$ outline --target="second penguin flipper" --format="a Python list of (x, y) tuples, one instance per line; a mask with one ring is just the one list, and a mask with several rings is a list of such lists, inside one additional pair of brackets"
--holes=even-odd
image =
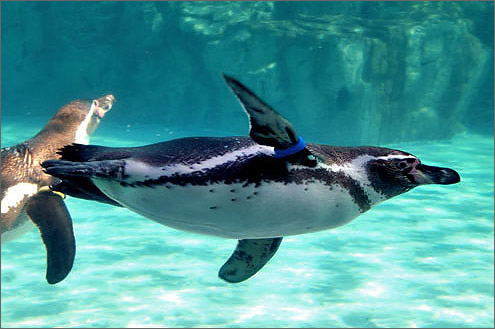
[(277, 238), (255, 239), (247, 239), (239, 240), (236, 248), (234, 252), (224, 265), (221, 268), (219, 272), (219, 277), (224, 280), (231, 283), (236, 283), (241, 282), (249, 278), (258, 272), (273, 256), (278, 249), (282, 240), (282, 236)]
[(55, 284), (61, 281), (68, 275), (72, 268), (75, 256), (76, 244), (73, 229), (72, 220), (63, 200), (61, 196), (53, 191), (45, 190), (40, 190), (37, 194), (31, 197), (26, 206), (26, 213), (41, 232), (41, 236), (47, 252), (47, 266), (46, 279), (48, 283)]

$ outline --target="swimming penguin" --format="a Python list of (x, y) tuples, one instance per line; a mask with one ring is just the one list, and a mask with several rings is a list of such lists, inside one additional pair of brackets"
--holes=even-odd
[(56, 114), (37, 135), (30, 139), (17, 145), (1, 149), (1, 243), (11, 240), (33, 227), (32, 222), (38, 227), (47, 251), (47, 269), (46, 278), (49, 284), (54, 284), (64, 279), (71, 270), (75, 254), (75, 240), (72, 225), (72, 221), (63, 201), (64, 195), (50, 190), (48, 186), (61, 181), (44, 173), (40, 165), (42, 161), (58, 157), (56, 151), (65, 145), (73, 143), (89, 143), (89, 137), (94, 131), (107, 111), (111, 108), (115, 99), (113, 95), (107, 95), (95, 100), (76, 100), (60, 108)]
[(219, 271), (219, 277), (233, 283), (244, 281), (259, 271), (275, 254), (284, 236), (303, 234), (329, 229), (344, 225), (379, 203), (423, 184), (452, 184), (460, 181), (459, 175), (452, 169), (428, 166), (421, 163), (418, 158), (408, 153), (392, 149), (368, 146), (360, 147), (343, 147), (306, 143), (290, 122), (278, 113), (237, 80), (224, 75), (225, 80), (247, 113), (250, 123), (250, 137), (188, 137), (140, 147), (120, 148), (73, 144), (60, 150), (61, 160), (46, 160), (42, 165), (48, 173), (68, 182), (88, 177), (104, 194), (124, 207), (166, 226), (185, 231), (239, 240), (235, 251)]

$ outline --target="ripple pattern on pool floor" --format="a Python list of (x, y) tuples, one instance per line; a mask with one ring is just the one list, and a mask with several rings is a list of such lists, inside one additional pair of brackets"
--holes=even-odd
[(1, 327), (344, 327), (494, 327), (493, 200), (494, 194), (493, 139), (461, 134), (450, 141), (391, 145), (417, 155), (427, 164), (456, 168), (462, 177), (461, 184), (449, 186), (424, 186), (381, 204), (349, 224), (338, 229), (285, 238), (277, 254), (264, 269), (248, 281), (235, 285), (225, 283), (216, 277), (218, 270), (235, 248), (236, 241), (196, 235), (167, 228), (123, 209), (71, 198), (66, 201), (73, 217), (77, 243), (77, 252), (74, 267), (67, 279), (52, 287), (45, 282), (45, 251), (38, 232), (34, 230), (16, 240), (2, 246)]

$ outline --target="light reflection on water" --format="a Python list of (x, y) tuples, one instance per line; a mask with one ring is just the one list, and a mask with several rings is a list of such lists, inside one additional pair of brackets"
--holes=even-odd
[[(2, 247), (2, 327), (135, 327), (168, 326), (183, 327), (218, 326), (241, 327), (409, 327), (493, 327), (493, 139), (468, 135), (460, 135), (449, 141), (389, 145), (417, 155), (426, 164), (451, 167), (459, 171), (463, 182), (449, 186), (423, 186), (378, 206), (346, 226), (334, 230), (286, 238), (275, 256), (266, 267), (248, 281), (234, 286), (217, 279), (217, 271), (235, 247), (235, 241), (197, 235), (167, 228), (123, 209), (71, 198), (67, 202), (73, 218), (78, 247), (74, 267), (68, 279), (52, 287), (45, 282), (45, 252), (36, 229)], [(18, 127), (2, 125), (2, 146), (14, 143), (21, 133)], [(112, 137), (112, 129), (108, 129), (93, 140), (94, 144), (118, 145), (122, 142)], [(136, 134), (125, 143), (137, 145), (160, 140), (150, 130), (146, 136)], [(187, 131), (175, 134), (186, 136)]]

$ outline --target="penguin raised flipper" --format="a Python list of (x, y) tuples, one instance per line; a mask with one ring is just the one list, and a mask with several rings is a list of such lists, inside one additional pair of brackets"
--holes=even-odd
[(240, 102), (248, 117), (250, 122), (250, 129), (249, 136), (257, 143), (261, 145), (271, 146), (275, 148), (275, 157), (283, 158), (287, 161), (294, 164), (299, 164), (311, 167), (316, 166), (315, 156), (305, 147), (305, 143), (301, 136), (299, 136), (291, 123), (274, 109), (263, 101), (253, 92), (237, 80), (224, 74), (222, 76)]
[(289, 121), (282, 116), (237, 80), (224, 74), (223, 75), (224, 79), (240, 102), (249, 118), (250, 124), (250, 137), (257, 143), (263, 145), (272, 146), (278, 149), (286, 149), (298, 143), (298, 136), (295, 129)]
[(47, 251), (47, 266), (46, 279), (48, 283), (55, 284), (63, 280), (69, 273), (72, 268), (76, 248), (72, 222), (70, 215), (61, 196), (56, 192), (51, 191), (47, 189), (42, 189), (28, 200), (26, 206), (26, 213), (39, 229)]

